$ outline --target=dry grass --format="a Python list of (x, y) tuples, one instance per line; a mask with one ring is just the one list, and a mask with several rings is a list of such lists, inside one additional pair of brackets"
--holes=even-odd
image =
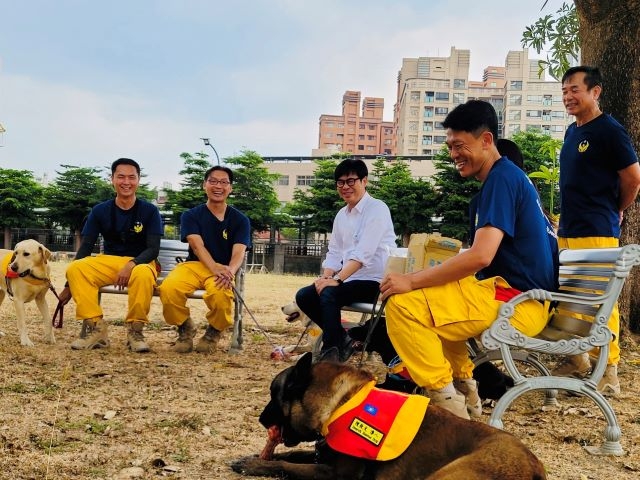
[[(0, 374), (0, 463), (1, 479), (114, 479), (118, 478), (239, 479), (228, 467), (229, 460), (258, 452), (265, 445), (266, 433), (256, 420), (267, 399), (270, 380), (286, 364), (274, 362), (268, 357), (273, 347), (251, 318), (245, 314), (245, 349), (239, 356), (220, 351), (210, 356), (173, 354), (171, 347), (176, 331), (164, 326), (158, 299), (154, 299), (151, 316), (153, 324), (145, 334), (153, 350), (147, 354), (130, 354), (125, 347), (125, 330), (121, 323), (126, 306), (126, 297), (111, 295), (104, 298), (105, 316), (115, 324), (110, 331), (111, 349), (82, 352), (71, 351), (68, 346), (78, 333), (73, 304), (66, 308), (64, 329), (57, 331), (57, 345), (41, 344), (42, 332), (35, 305), (29, 303), (30, 334), (37, 347), (30, 349), (19, 346), (12, 304), (6, 301), (0, 309), (0, 327), (6, 334), (0, 341), (0, 354), (4, 365)], [(627, 454), (622, 457), (590, 457), (580, 445), (600, 443), (604, 424), (598, 409), (584, 399), (562, 397), (562, 410), (541, 412), (541, 397), (535, 393), (521, 398), (505, 418), (505, 428), (523, 439), (544, 462), (552, 479), (633, 479), (640, 475), (640, 412), (636, 403), (640, 395), (640, 351), (626, 351), (619, 371), (625, 388), (622, 397), (613, 402), (623, 430), (622, 444)], [(250, 309), (276, 345), (295, 343), (301, 331), (299, 324), (287, 325), (278, 308), (292, 299), (296, 290), (311, 281), (309, 277), (248, 274), (245, 297)], [(64, 263), (54, 263), (54, 281), (59, 288), (63, 283)], [(194, 318), (203, 318), (202, 302), (192, 301)], [(54, 310), (54, 298), (50, 296), (50, 311)]]

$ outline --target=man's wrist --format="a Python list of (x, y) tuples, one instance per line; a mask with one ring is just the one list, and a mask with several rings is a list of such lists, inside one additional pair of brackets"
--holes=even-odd
[(344, 283), (343, 279), (337, 274), (332, 277), (333, 281), (334, 279), (340, 285)]

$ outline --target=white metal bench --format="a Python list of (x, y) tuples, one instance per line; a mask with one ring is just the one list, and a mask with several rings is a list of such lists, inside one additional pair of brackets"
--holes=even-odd
[[(502, 416), (506, 409), (522, 394), (535, 390), (547, 390), (547, 401), (555, 403), (555, 391), (560, 390), (572, 391), (590, 398), (596, 403), (604, 415), (607, 425), (604, 431), (604, 445), (584, 447), (592, 454), (622, 455), (623, 451), (620, 443), (621, 431), (613, 407), (596, 388), (606, 368), (612, 334), (607, 325), (609, 318), (632, 267), (640, 264), (640, 245), (633, 244), (618, 248), (567, 250), (560, 251), (560, 292), (551, 292), (539, 289), (524, 292), (501, 305), (497, 320), (482, 335), (482, 343), (487, 350), (498, 351), (509, 374), (513, 377), (515, 385), (496, 403), (488, 424), (499, 428), (503, 427)], [(591, 375), (583, 379), (548, 375), (534, 376), (524, 376), (516, 366), (516, 361), (526, 361), (531, 352), (558, 356), (575, 355), (587, 352), (599, 346), (599, 354)], [(510, 319), (517, 304), (531, 299), (553, 302), (554, 309), (546, 328), (535, 338), (526, 336), (511, 325)], [(484, 360), (496, 359), (495, 355)]]
[[(170, 271), (174, 269), (176, 265), (182, 261), (186, 260), (188, 252), (188, 244), (177, 240), (165, 239), (161, 239), (159, 255), (158, 260), (161, 266), (161, 271), (157, 279), (157, 285), (159, 286)], [(235, 353), (242, 349), (243, 340), (242, 325), (243, 309), (241, 299), (234, 295), (234, 319), (231, 343), (229, 351)], [(246, 257), (246, 253), (242, 266), (236, 275), (235, 283), (235, 287), (239, 294), (243, 296), (244, 288)], [(104, 286), (99, 289), (99, 295), (106, 294), (127, 294), (127, 289), (119, 289), (113, 285)], [(206, 290), (196, 290), (187, 298), (196, 299), (202, 299)], [(154, 292), (154, 296), (158, 296), (157, 287)]]

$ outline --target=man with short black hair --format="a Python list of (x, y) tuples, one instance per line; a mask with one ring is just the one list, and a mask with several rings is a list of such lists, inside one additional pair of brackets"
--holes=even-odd
[[(625, 128), (611, 116), (602, 112), (599, 105), (599, 99), (602, 92), (602, 78), (598, 67), (578, 66), (567, 69), (562, 79), (562, 97), (567, 113), (575, 117), (575, 122), (568, 127), (560, 155), (560, 213), (558, 237), (559, 248), (599, 248), (618, 247), (624, 210), (634, 203), (640, 189), (640, 168), (637, 155)], [(614, 336), (610, 348), (607, 368), (597, 387), (605, 396), (617, 396), (621, 392), (616, 368), (620, 358), (619, 336), (620, 330), (619, 309), (615, 306), (608, 324)], [(557, 375), (585, 376), (592, 370), (589, 355), (585, 354), (567, 357), (552, 372)]]
[[(484, 101), (472, 100), (453, 109), (442, 123), (447, 130), (446, 144), (456, 168), (462, 177), (474, 177), (482, 182), (474, 210), (470, 212), (475, 230), (470, 248), (438, 265), (408, 274), (387, 274), (381, 285), (382, 297), (388, 300), (385, 310), (389, 337), (415, 383), (424, 389), (431, 402), (464, 418), (482, 415), (481, 402), (472, 376), (474, 365), (467, 354), (466, 340), (480, 334), (495, 321), (500, 305), (522, 291), (537, 288), (553, 291), (557, 289), (557, 242), (552, 228), (542, 210), (536, 190), (525, 173), (506, 157), (500, 155), (496, 145), (498, 125), (497, 115), (492, 105)], [(516, 305), (512, 322), (517, 329), (533, 337), (545, 327), (548, 314), (543, 304), (533, 300)]]
[(193, 340), (198, 329), (190, 316), (190, 311), (186, 304), (188, 295), (199, 289), (206, 290), (203, 299), (208, 308), (206, 316), (208, 324), (204, 334), (195, 346), (196, 352), (212, 354), (220, 338), (221, 332), (232, 324), (232, 310), (234, 295), (232, 288), (236, 274), (243, 262), (246, 249), (250, 246), (250, 223), (248, 217), (234, 207), (227, 204), (227, 200), (233, 189), (233, 170), (223, 166), (215, 166), (208, 169), (204, 174), (203, 189), (207, 196), (206, 202), (183, 213), (181, 217), (181, 240), (189, 244), (188, 260), (178, 264), (163, 281), (159, 289), (165, 321), (169, 324), (178, 326), (178, 337), (174, 350), (179, 353), (188, 353), (194, 349)]
[[(60, 295), (60, 301), (65, 305), (72, 296), (76, 304), (76, 316), (85, 323), (87, 330), (71, 344), (71, 349), (84, 349), (103, 348), (109, 345), (107, 326), (103, 318), (103, 311), (98, 301), (100, 287), (113, 284), (122, 289), (127, 288), (128, 296), (128, 309), (125, 321), (128, 329), (127, 344), (132, 352), (146, 352), (150, 350), (143, 337), (143, 327), (148, 321), (148, 315), (158, 272), (157, 258), (163, 229), (161, 217), (156, 206), (136, 196), (140, 180), (140, 166), (133, 159), (121, 158), (111, 164), (111, 181), (116, 193), (115, 199), (103, 202), (93, 207), (82, 230), (82, 241), (74, 260), (66, 270), (67, 284)], [(90, 256), (100, 234), (104, 240), (104, 253), (96, 256)]]
[(385, 203), (370, 196), (366, 190), (368, 179), (368, 169), (361, 159), (344, 159), (334, 170), (335, 183), (339, 194), (346, 204), (337, 214), (334, 220), (327, 255), (322, 265), (322, 275), (311, 285), (300, 289), (296, 296), (296, 302), (301, 310), (323, 330), (322, 343), (322, 353), (337, 347), (340, 361), (346, 361), (353, 352), (352, 343), (341, 323), (341, 307), (357, 302), (374, 303), (378, 297), (379, 287), (390, 250), (396, 246), (396, 237), (389, 209)]

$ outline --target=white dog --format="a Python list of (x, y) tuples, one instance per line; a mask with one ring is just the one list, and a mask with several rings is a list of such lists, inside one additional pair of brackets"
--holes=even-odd
[(44, 340), (49, 343), (56, 343), (45, 295), (50, 285), (50, 267), (48, 262), (51, 257), (51, 252), (36, 240), (25, 240), (18, 243), (13, 251), (7, 250), (0, 250), (0, 305), (7, 294), (12, 297), (16, 310), (17, 324), (21, 345), (30, 347), (34, 346), (28, 335), (26, 323), (26, 316), (25, 303), (35, 300), (37, 306), (41, 314), (44, 324)]
[(307, 315), (302, 312), (295, 301), (281, 307), (281, 311), (287, 316), (286, 319), (288, 322), (301, 321), (307, 330), (306, 333), (307, 341), (302, 341), (297, 345), (291, 345), (284, 347), (284, 352), (290, 354), (298, 354), (306, 352), (313, 352), (318, 341), (320, 340), (322, 331), (319, 326), (312, 321)]

